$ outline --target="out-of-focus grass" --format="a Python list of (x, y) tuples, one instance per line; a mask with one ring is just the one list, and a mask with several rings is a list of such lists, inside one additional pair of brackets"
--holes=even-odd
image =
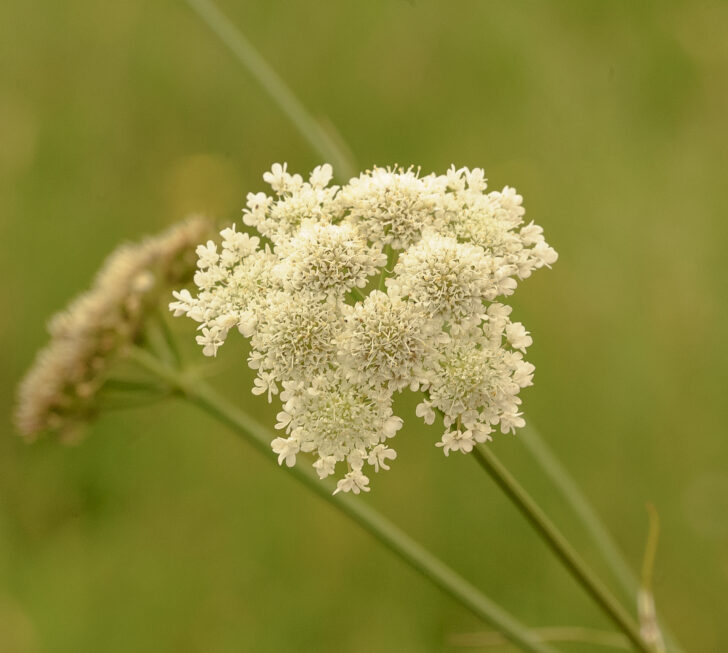
[[(724, 3), (535, 3), (378, 0), (364, 3), (223, 2), (222, 6), (317, 114), (328, 117), (349, 141), (362, 166), (400, 162), (440, 171), (452, 164), (485, 166), (493, 186), (516, 185), (561, 256), (553, 271), (541, 271), (522, 285), (515, 299), (516, 315), (533, 331), (536, 386), (524, 393), (525, 408), (595, 502), (636, 567), (646, 534), (645, 501), (655, 502), (663, 523), (655, 585), (658, 603), (689, 651), (723, 651), (728, 645), (724, 610), (728, 571), (728, 447), (726, 443), (726, 223), (728, 151), (728, 6)], [(76, 449), (45, 441), (28, 448), (15, 438), (6, 417), (0, 439), (0, 649), (2, 653), (119, 651), (441, 651), (450, 633), (477, 630), (480, 624), (233, 437), (187, 407), (170, 405), (105, 417)], [(196, 209), (235, 219), (249, 190), (262, 190), (261, 172), (278, 159), (303, 172), (318, 163), (283, 117), (181, 2), (6, 0), (0, 6), (0, 266), (5, 294), (0, 315), (2, 414), (9, 415), (14, 385), (44, 339), (44, 320), (80, 289), (115, 243), (157, 229)], [(437, 435), (414, 421), (412, 403), (401, 404), (410, 423), (398, 437), (399, 457), (392, 472), (374, 478), (370, 500), (529, 623), (605, 626), (602, 618), (470, 459), (435, 450)], [(579, 543), (585, 541), (516, 439), (502, 436), (493, 446)], [(270, 416), (274, 411), (250, 395), (242, 349), (233, 343), (220, 359), (227, 394)], [(192, 341), (191, 327), (179, 323), (180, 336)]]

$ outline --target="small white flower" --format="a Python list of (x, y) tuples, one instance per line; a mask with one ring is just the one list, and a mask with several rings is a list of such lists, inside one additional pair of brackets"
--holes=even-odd
[(422, 418), (425, 423), (429, 425), (433, 424), (436, 416), (434, 411), (432, 407), (432, 403), (428, 401), (424, 401), (417, 405), (415, 413), (417, 417)]
[(451, 431), (446, 431), (443, 435), (440, 442), (435, 443), (437, 447), (442, 447), (445, 456), (449, 456), (449, 451), (457, 449), (458, 445), (456, 436), (457, 434)]
[(403, 421), (400, 417), (396, 416), (390, 416), (384, 423), (382, 429), (383, 434), (388, 438), (394, 437), (399, 429), (403, 426)]
[(450, 451), (460, 451), (463, 453), (468, 453), (472, 451), (476, 443), (473, 437), (473, 432), (470, 430), (463, 431), (458, 430), (454, 431), (445, 431), (440, 442), (435, 445), (443, 448), (443, 452), (447, 457)]
[(340, 216), (340, 209), (335, 199), (339, 187), (328, 187), (330, 167), (325, 165), (314, 170), (308, 182), (303, 182), (301, 175), (290, 175), (286, 170), (286, 165), (274, 164), (271, 171), (264, 174), (264, 180), (270, 185), (278, 197), (272, 198), (262, 193), (248, 195), (247, 208), (243, 213), (243, 220), (246, 225), (255, 227), (261, 234), (277, 244), (294, 235), (304, 221), (312, 221), (330, 223)]
[(283, 429), (287, 427), (293, 417), (285, 411), (280, 411), (277, 415), (277, 422), (275, 425), (275, 429)]
[(515, 433), (516, 429), (521, 428), (526, 425), (521, 413), (511, 412), (501, 416), (500, 423), (501, 432), (505, 434), (509, 432)]
[(361, 492), (370, 492), (369, 483), (369, 478), (364, 475), (361, 471), (355, 470), (354, 471), (347, 473), (344, 478), (339, 481), (333, 494), (336, 494), (340, 492), (352, 492), (357, 495)]
[(363, 449), (356, 448), (346, 455), (346, 461), (352, 469), (357, 471), (361, 471), (365, 461), (367, 457), (366, 451), (361, 450)]
[(263, 178), (273, 189), (277, 193), (282, 194), (286, 192), (291, 192), (301, 186), (302, 180), (301, 175), (291, 175), (287, 173), (287, 164), (274, 163), (270, 172), (264, 173)]
[(532, 385), (535, 368), (531, 363), (521, 360), (516, 365), (516, 369), (513, 375), (513, 381), (519, 385), (522, 388)]
[[(324, 461), (314, 465), (319, 473), (332, 474), (336, 462), (345, 462), (355, 470), (361, 470), (365, 462), (378, 468), (380, 464), (379, 454), (372, 458), (370, 454), (374, 451), (380, 452), (388, 447), (377, 447), (393, 436), (402, 424), (402, 420), (392, 414), (391, 397), (376, 396), (361, 390), (347, 381), (335, 378), (334, 373), (311, 380), (286, 383), (281, 397), (285, 402), (283, 411), (279, 413), (277, 427), (295, 435), (302, 451), (312, 452)], [(385, 458), (392, 458), (391, 454), (385, 454)]]
[(173, 313), (175, 317), (186, 314), (190, 311), (190, 309), (194, 302), (194, 301), (188, 289), (184, 289), (180, 291), (173, 291), (173, 295), (177, 301), (169, 304), (169, 308)]
[(375, 446), (369, 454), (368, 459), (368, 463), (373, 466), (378, 473), (380, 468), (388, 471), (390, 468), (386, 463), (387, 460), (392, 460), (396, 459), (397, 455), (396, 451), (387, 447), (383, 444), (380, 444)]
[(278, 464), (281, 465), (285, 462), (286, 466), (291, 467), (295, 465), (297, 453), (301, 450), (299, 444), (292, 438), (277, 438), (272, 441), (271, 446), (273, 451), (278, 454)]
[(509, 324), (506, 328), (506, 336), (509, 343), (513, 348), (518, 349), (524, 352), (533, 342), (533, 341), (523, 325), (518, 322)]
[(196, 341), (198, 345), (202, 346), (204, 356), (215, 356), (218, 349), (223, 343), (228, 332), (216, 326), (209, 327), (211, 328), (202, 327), (201, 331), (201, 335), (196, 336)]
[(216, 264), (219, 259), (219, 255), (217, 251), (217, 247), (213, 241), (209, 240), (205, 245), (199, 245), (196, 250), (196, 253), (198, 257), (198, 267), (202, 270), (206, 269)]
[(558, 260), (558, 255), (556, 251), (542, 240), (536, 244), (532, 251), (533, 255), (538, 263), (549, 267)]
[(478, 443), (483, 443), (492, 440), (491, 434), (493, 429), (488, 425), (479, 423), (473, 425), (471, 430), (474, 441)]
[(337, 461), (335, 456), (325, 456), (320, 458), (314, 462), (313, 466), (317, 471), (319, 478), (323, 479), (329, 476), (335, 472), (335, 468)]
[(310, 176), (309, 181), (312, 187), (317, 188), (324, 188), (329, 184), (333, 176), (333, 170), (331, 165), (327, 163), (316, 167), (311, 173)]
[(267, 372), (260, 372), (254, 380), (254, 386), (252, 389), (252, 393), (256, 395), (267, 394), (267, 397), (269, 404), (272, 400), (272, 396), (278, 394), (278, 389), (274, 375)]

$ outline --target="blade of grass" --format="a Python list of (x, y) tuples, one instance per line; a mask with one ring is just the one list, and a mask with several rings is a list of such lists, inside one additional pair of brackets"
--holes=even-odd
[(350, 153), (345, 150), (322, 124), (314, 118), (290, 88), (246, 37), (218, 8), (211, 0), (184, 0), (189, 6), (248, 71), (284, 113), (302, 136), (324, 160), (332, 164), (336, 178), (343, 180), (347, 180), (356, 174), (356, 165), (352, 162)]
[[(631, 650), (628, 640), (620, 633), (577, 627), (548, 627), (535, 629), (532, 631), (540, 637), (542, 641), (557, 643), (561, 642), (580, 643), (585, 643), (623, 650)], [(448, 642), (450, 646), (461, 648), (475, 648), (498, 647), (502, 646), (508, 642), (499, 632), (489, 632), (456, 634), (449, 637)]]

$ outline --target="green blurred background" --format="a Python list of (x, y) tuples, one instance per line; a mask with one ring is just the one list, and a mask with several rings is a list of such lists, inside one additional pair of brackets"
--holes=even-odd
[[(304, 173), (320, 162), (241, 67), (181, 0), (102, 2), (87, 0), (4, 0), (0, 5), (0, 273), (3, 280), (0, 451), (0, 653), (319, 651), (325, 652), (452, 651), (451, 635), (485, 629), (476, 620), (258, 454), (195, 409), (174, 403), (105, 416), (77, 448), (46, 441), (27, 447), (13, 433), (9, 418), (15, 385), (45, 337), (44, 321), (86, 285), (100, 262), (118, 242), (158, 230), (194, 210), (237, 220), (247, 192), (262, 190), (261, 173), (278, 160)], [(560, 2), (373, 0), (358, 3), (224, 2), (220, 4), (318, 116), (329, 119), (350, 144), (361, 166), (413, 163), (438, 172), (452, 164), (484, 167), (493, 187), (515, 185), (526, 198), (527, 216), (541, 224), (561, 259), (523, 284), (514, 298), (515, 314), (533, 333), (536, 386), (523, 393), (527, 415), (561, 456), (605, 519), (635, 569), (640, 564), (646, 533), (646, 501), (654, 501), (662, 522), (655, 587), (658, 605), (689, 652), (728, 651), (728, 446), (726, 442), (726, 214), (728, 195), (728, 4), (705, 2)], [(402, 404), (407, 427), (397, 437), (399, 456), (392, 472), (375, 477), (369, 501), (428, 545), (528, 624), (609, 626), (469, 456), (444, 456), (433, 445), (440, 435), (415, 421), (411, 403)], [(601, 571), (595, 552), (517, 438), (502, 436), (492, 445)], [(273, 409), (252, 396), (241, 345), (229, 343), (220, 356), (221, 387), (229, 397), (272, 419)], [(192, 324), (175, 325), (197, 363)]]

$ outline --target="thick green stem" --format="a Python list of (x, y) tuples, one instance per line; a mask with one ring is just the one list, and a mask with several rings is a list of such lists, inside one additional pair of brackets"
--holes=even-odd
[[(611, 570), (621, 589), (625, 599), (634, 601), (640, 588), (640, 584), (609, 532), (594, 509), (577, 484), (537, 430), (529, 424), (519, 432), (518, 440), (522, 442), (557, 489), (580, 521), (595, 546)], [(674, 653), (684, 653), (675, 637), (663, 623), (659, 625), (667, 641), (668, 650)]]
[(217, 7), (211, 0), (185, 0), (188, 4), (235, 57), (248, 71), (279, 107), (303, 137), (319, 155), (331, 164), (338, 179), (347, 180), (356, 174), (355, 166), (351, 161), (351, 155), (344, 148), (340, 141), (331, 136), (310, 113), (299, 99), (243, 34)]
[(496, 457), (489, 446), (479, 445), (474, 449), (475, 458), (533, 526), (568, 570), (602, 609), (625, 634), (637, 650), (646, 653), (655, 653), (653, 649), (643, 640), (636, 622), (586, 564), (577, 552), (559, 531), (539, 506)]
[[(331, 484), (320, 480), (312, 469), (301, 464), (285, 470), (362, 527), (412, 567), (417, 570), (477, 616), (495, 628), (523, 650), (535, 653), (555, 653), (554, 649), (547, 644), (475, 587), (401, 530), (357, 497), (341, 493), (333, 496)], [(165, 383), (180, 395), (231, 428), (272, 460), (270, 447), (271, 435), (268, 429), (247, 414), (226, 402), (210, 386), (198, 379), (193, 379), (170, 367), (144, 350), (133, 349), (128, 353), (132, 359), (149, 373)]]

